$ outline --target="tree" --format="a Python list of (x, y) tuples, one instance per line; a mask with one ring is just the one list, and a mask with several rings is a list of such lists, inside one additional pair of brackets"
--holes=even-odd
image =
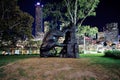
[(50, 11), (53, 12), (58, 12), (56, 13), (52, 13), (53, 16), (54, 15), (56, 16), (54, 17), (59, 17), (57, 21), (63, 19), (61, 20), (66, 21), (70, 23), (69, 28), (70, 29), (69, 32), (70, 36), (66, 36), (66, 37), (70, 37), (70, 41), (66, 41), (68, 42), (67, 47), (67, 51), (66, 49), (68, 57), (78, 57), (78, 46), (77, 42), (76, 33), (78, 29), (78, 24), (80, 28), (85, 19), (89, 16), (95, 16), (95, 9), (97, 6), (99, 2), (99, 0), (63, 0), (63, 3), (61, 4), (64, 4), (59, 7), (56, 7), (60, 4), (55, 5), (57, 6), (55, 7), (50, 8), (50, 10), (49, 12), (51, 16), (51, 13), (50, 13)]
[(31, 36), (32, 24), (34, 19), (33, 18), (30, 14), (27, 13), (20, 10), (19, 7), (18, 5), (17, 7), (17, 0), (0, 0), (0, 24), (1, 22), (0, 27), (0, 38), (1, 42), (10, 42), (9, 46), (10, 45), (14, 45), (15, 47), (15, 45), (17, 41), (18, 40), (22, 40), (26, 38), (24, 37), (26, 37), (30, 38)]
[(87, 26), (83, 26), (79, 27), (78, 25), (78, 34), (77, 32), (78, 36), (82, 36), (82, 37), (86, 34), (91, 37), (96, 35), (97, 32), (98, 34), (98, 28), (96, 27), (90, 27), (88, 24)]
[[(82, 24), (85, 19), (89, 16), (94, 16), (95, 14), (95, 7), (96, 9), (98, 2), (99, 4), (99, 0), (73, 0), (75, 1), (69, 0), (64, 0), (66, 4), (67, 8), (67, 15), (68, 17), (71, 21), (73, 25), (73, 29), (71, 30), (73, 30), (71, 35), (72, 37), (71, 38), (71, 42), (74, 42), (73, 45), (76, 44), (76, 46), (79, 45), (75, 43), (77, 43), (76, 36), (76, 31), (78, 27), (77, 28), (78, 23), (80, 26), (80, 28)], [(72, 54), (74, 54), (78, 53), (76, 52), (74, 53)], [(76, 49), (78, 49), (78, 47), (75, 48)], [(74, 50), (74, 46), (73, 48)], [(72, 47), (72, 44), (71, 45)]]
[(92, 36), (96, 36), (96, 35), (98, 32), (98, 28), (96, 27), (92, 27), (90, 30), (90, 34), (88, 35)]
[[(50, 25), (49, 29), (55, 29), (59, 28), (60, 23), (64, 20), (63, 17), (64, 16), (63, 13), (63, 7), (65, 7), (61, 4), (62, 2), (57, 3), (55, 2), (50, 3), (48, 2), (45, 6), (44, 4), (43, 13), (44, 11), (43, 17), (44, 15), (44, 20), (49, 22), (49, 27)], [(56, 6), (56, 4), (57, 4), (57, 5)]]
[(98, 28), (96, 27), (90, 27), (88, 24), (87, 26), (83, 26), (79, 27), (78, 25), (78, 31), (77, 36), (80, 44), (81, 38), (83, 42), (84, 40), (83, 45), (84, 43), (83, 49), (84, 47), (84, 53), (86, 53), (86, 38), (89, 37), (88, 40), (89, 38), (92, 39), (96, 39), (96, 35), (98, 32)]

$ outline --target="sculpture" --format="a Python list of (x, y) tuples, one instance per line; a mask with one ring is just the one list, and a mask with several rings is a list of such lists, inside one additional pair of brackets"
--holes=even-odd
[[(45, 36), (41, 45), (40, 50), (40, 56), (43, 57), (55, 56), (57, 53), (56, 49), (54, 48), (57, 46), (62, 47), (66, 45), (58, 43), (58, 41), (59, 37), (63, 37), (64, 35), (64, 31), (60, 31), (60, 30), (53, 29), (53, 30), (48, 31)], [(49, 51), (52, 50), (52, 52)]]
[[(56, 56), (57, 52), (55, 48), (55, 47), (59, 46), (57, 47), (63, 47), (59, 54), (60, 54), (60, 57), (76, 58), (80, 57), (79, 56), (79, 53), (77, 52), (79, 52), (77, 48), (78, 48), (77, 42), (76, 44), (75, 41), (76, 43), (75, 39), (76, 40), (73, 35), (74, 35), (75, 32), (72, 31), (74, 31), (73, 28), (75, 27), (71, 27), (72, 25), (71, 24), (67, 27), (65, 27), (61, 30), (54, 29), (47, 32), (44, 38), (40, 48), (40, 57), (43, 57)], [(65, 34), (65, 39), (63, 43), (58, 43), (58, 41), (59, 37), (63, 37)]]

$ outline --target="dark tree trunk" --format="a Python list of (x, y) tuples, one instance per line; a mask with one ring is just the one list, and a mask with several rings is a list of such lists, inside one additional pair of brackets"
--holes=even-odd
[(65, 35), (65, 39), (63, 44), (66, 44), (66, 47), (65, 45), (61, 51), (61, 53), (62, 57), (75, 58), (79, 58), (79, 52), (77, 40), (76, 35), (76, 26), (70, 26), (72, 27), (68, 27), (70, 28), (69, 31), (67, 31)]
[(70, 32), (70, 40), (67, 45), (67, 57), (76, 58), (80, 57), (79, 56), (79, 52), (77, 40), (76, 35), (76, 26), (72, 26)]

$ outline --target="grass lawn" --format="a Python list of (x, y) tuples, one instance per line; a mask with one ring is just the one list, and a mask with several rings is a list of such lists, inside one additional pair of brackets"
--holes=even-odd
[(92, 64), (99, 64), (107, 68), (113, 68), (117, 69), (120, 68), (120, 59), (111, 58), (107, 57), (104, 57), (104, 54), (99, 53), (97, 54), (82, 54), (80, 55), (82, 59), (83, 58), (89, 58), (90, 59)]
[(104, 54), (100, 54), (100, 53), (98, 54), (80, 54), (80, 58), (79, 59), (67, 58), (39, 58), (39, 55), (14, 55), (4, 56), (0, 56), (0, 80), (36, 80), (120, 80), (120, 59), (116, 59), (112, 58), (104, 57)]
[(0, 55), (0, 67), (12, 62), (22, 59), (30, 58), (39, 57), (39, 55), (37, 53), (36, 55), (34, 54), (30, 55)]

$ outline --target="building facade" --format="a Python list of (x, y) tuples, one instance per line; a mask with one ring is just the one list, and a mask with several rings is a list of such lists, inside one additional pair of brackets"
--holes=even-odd
[(43, 10), (42, 12), (43, 5), (41, 5), (38, 1), (35, 5), (35, 37), (41, 39), (43, 39), (44, 35), (44, 30), (43, 17)]
[(118, 23), (109, 23), (111, 24), (106, 24), (106, 27), (104, 27), (104, 31), (105, 39), (106, 41), (117, 42), (118, 42), (119, 29), (118, 28)]

